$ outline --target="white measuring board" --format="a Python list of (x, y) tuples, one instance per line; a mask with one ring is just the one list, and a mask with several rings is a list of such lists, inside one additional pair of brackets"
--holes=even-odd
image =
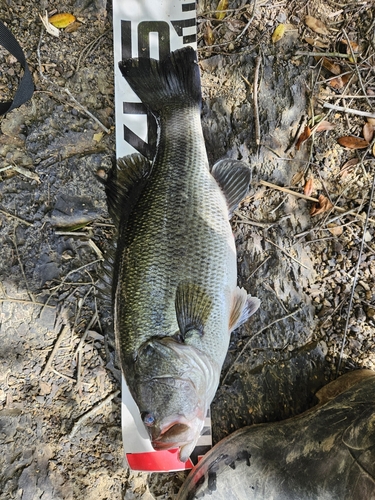
[[(118, 64), (121, 60), (139, 56), (162, 59), (173, 51), (189, 45), (196, 49), (196, 2), (191, 0), (113, 0), (114, 60), (115, 88), (116, 152), (117, 158), (138, 152), (151, 159), (154, 153), (157, 134), (155, 120), (149, 113), (121, 74)], [(207, 452), (212, 445), (210, 417), (208, 413), (202, 434), (190, 459), (185, 463), (178, 460), (178, 449), (155, 451), (140, 416), (138, 408), (134, 401), (123, 377), (122, 378), (122, 432), (125, 455), (131, 469), (152, 472), (166, 472), (189, 469), (197, 462), (200, 456)]]

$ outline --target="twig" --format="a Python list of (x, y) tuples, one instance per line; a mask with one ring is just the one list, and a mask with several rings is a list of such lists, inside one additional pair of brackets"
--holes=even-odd
[(254, 334), (246, 343), (245, 345), (232, 363), (222, 381), (221, 384), (222, 385), (224, 384), (229, 374), (232, 370), (234, 366), (238, 361), (244, 352), (255, 338), (275, 324), (281, 321), (288, 319), (288, 318), (293, 316), (298, 313), (302, 310), (302, 308), (298, 308), (297, 310), (273, 321)]
[[(0, 297), (0, 302), (13, 302), (18, 303), (44, 307), (45, 305), (44, 303), (38, 302), (34, 302), (30, 300), (18, 299), (10, 297)], [(52, 309), (55, 309), (55, 306), (52, 306), (48, 305), (45, 307), (48, 307)]]
[(62, 342), (64, 337), (66, 334), (70, 329), (68, 325), (64, 325), (62, 330), (56, 342), (49, 358), (41, 374), (41, 378), (42, 377), (48, 372), (50, 368), (54, 358)]
[(257, 146), (261, 145), (260, 144), (260, 124), (259, 119), (258, 96), (258, 86), (259, 70), (261, 62), (261, 57), (257, 55), (256, 62), (254, 73), (253, 96), (253, 107), (255, 127), (255, 141)]
[(90, 410), (82, 415), (78, 419), (73, 426), (73, 427), (69, 434), (69, 438), (72, 438), (76, 434), (78, 430), (84, 422), (97, 413), (104, 406), (111, 401), (116, 397), (117, 397), (120, 392), (119, 390), (118, 390), (108, 396), (99, 403), (96, 405)]
[(93, 120), (108, 134), (110, 133), (110, 129), (109, 129), (102, 124), (91, 112), (75, 99), (75, 98), (67, 88), (64, 88), (65, 93), (69, 96), (76, 105)]
[[(325, 102), (322, 104), (324, 109), (325, 108), (330, 109), (346, 113), (353, 114), (360, 116), (368, 117), (371, 118), (375, 118), (375, 114), (350, 108), (335, 105)], [(347, 96), (343, 96), (341, 97), (345, 97)]]
[(283, 252), (286, 255), (302, 267), (310, 271), (312, 271), (311, 269), (299, 261), (287, 252), (281, 247), (272, 241), (267, 239), (268, 238), (264, 238), (264, 240), (273, 245)]
[(271, 255), (268, 255), (254, 271), (248, 276), (246, 281), (247, 281), (262, 267), (271, 257)]
[(373, 179), (369, 202), (368, 203), (368, 209), (366, 213), (366, 219), (364, 224), (362, 237), (361, 244), (354, 275), (350, 298), (349, 300), (348, 311), (343, 335), (342, 344), (337, 367), (336, 374), (337, 379), (340, 370), (342, 361), (343, 355), (349, 324), (350, 318), (350, 314), (352, 306), (356, 284), (358, 279), (359, 269), (361, 261), (363, 250), (365, 243), (365, 236), (367, 229), (368, 223), (370, 219), (369, 216), (372, 205), (372, 201), (374, 196), (375, 186), (375, 173)]
[(302, 56), (327, 57), (348, 58), (353, 57), (349, 54), (346, 54), (334, 52), (312, 52), (306, 51), (308, 52), (302, 51), (296, 51), (295, 54), (297, 56)]
[(9, 217), (13, 218), (21, 223), (26, 225), (30, 227), (34, 226), (33, 225), (33, 223), (31, 223), (23, 219), (2, 209), (0, 209), (0, 213), (1, 213), (6, 216)]

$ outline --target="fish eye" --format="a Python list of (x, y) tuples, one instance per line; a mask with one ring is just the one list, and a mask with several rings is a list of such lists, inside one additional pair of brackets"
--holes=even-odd
[(141, 413), (141, 417), (142, 419), (144, 424), (149, 427), (153, 426), (155, 423), (155, 418), (153, 414), (149, 412), (143, 412)]

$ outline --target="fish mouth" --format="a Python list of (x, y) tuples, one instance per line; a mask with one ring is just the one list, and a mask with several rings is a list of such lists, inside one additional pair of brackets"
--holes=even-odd
[(152, 440), (152, 446), (157, 450), (164, 450), (172, 448), (179, 447), (185, 445), (188, 441), (183, 440), (183, 436), (190, 433), (191, 429), (188, 425), (180, 422), (173, 422), (162, 430), (158, 436), (158, 437)]

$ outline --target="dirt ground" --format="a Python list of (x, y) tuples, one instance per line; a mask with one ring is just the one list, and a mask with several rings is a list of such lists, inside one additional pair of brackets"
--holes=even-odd
[[(373, 126), (375, 122), (375, 8), (371, 1), (229, 1), (224, 19), (217, 19), (217, 1), (198, 1), (198, 41), (203, 93), (202, 121), (210, 163), (225, 155), (247, 161), (253, 169), (252, 189), (231, 220), (237, 244), (239, 284), (263, 301), (259, 312), (232, 336), (221, 384), (211, 408), (214, 442), (248, 424), (288, 419), (314, 405), (314, 392), (341, 373), (360, 368), (375, 369), (374, 323), (375, 207), (372, 197), (375, 169)], [(107, 212), (104, 189), (94, 176), (101, 169), (108, 170), (115, 160), (113, 64), (111, 6), (102, 0), (45, 2), (3, 0), (0, 6), (0, 17), (12, 31), (24, 49), (37, 88), (31, 101), (0, 119), (0, 444), (0, 499), (37, 500), (173, 499), (187, 474), (133, 474), (125, 465), (121, 443), (119, 377), (114, 351), (109, 300), (97, 292), (102, 259), (109, 247), (114, 228)], [(37, 13), (54, 8), (77, 15), (84, 22), (77, 31), (54, 38), (46, 33)], [(20, 73), (19, 64), (1, 48), (0, 89), (3, 101), (14, 95)], [(282, 24), (286, 30), (276, 42), (275, 29)]]

